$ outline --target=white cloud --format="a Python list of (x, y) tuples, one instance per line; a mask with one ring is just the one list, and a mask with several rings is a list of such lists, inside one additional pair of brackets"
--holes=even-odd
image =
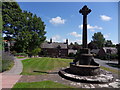
[(53, 42), (55, 42), (59, 41), (61, 37), (58, 35), (56, 35), (52, 37)]
[[(61, 40), (64, 42), (66, 42), (66, 39)], [(68, 39), (68, 41), (69, 41), (69, 40)]]
[(71, 35), (77, 37), (82, 37), (82, 35), (77, 33), (78, 32), (72, 32), (67, 35)]
[(109, 38), (110, 37), (110, 33), (106, 34), (105, 33), (104, 38)]
[(117, 41), (113, 41), (113, 45), (114, 43), (115, 45), (119, 43)]
[(108, 16), (104, 15), (100, 15), (100, 18), (104, 21), (110, 21), (112, 18)]
[[(95, 29), (103, 30), (102, 29), (104, 28), (97, 26), (91, 26), (89, 23), (87, 26), (87, 30), (88, 29), (93, 32), (95, 31)], [(83, 24), (82, 24), (78, 26), (82, 31), (83, 28)]]
[(95, 32), (95, 30), (90, 30), (91, 32)]
[(48, 21), (51, 23), (56, 25), (57, 24), (65, 24), (65, 19), (60, 18), (62, 17), (56, 16), (58, 17), (53, 18), (50, 20)]
[(82, 43), (82, 40), (76, 39), (76, 42), (80, 44)]

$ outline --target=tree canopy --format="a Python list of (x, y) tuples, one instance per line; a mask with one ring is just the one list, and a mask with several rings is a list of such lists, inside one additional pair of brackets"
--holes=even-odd
[[(38, 52), (36, 51), (40, 50), (40, 44), (46, 39), (45, 35), (46, 33), (45, 29), (45, 25), (41, 18), (39, 17), (37, 17), (37, 15), (30, 12), (24, 11), (22, 11), (18, 4), (15, 2), (3, 2), (2, 7), (3, 7), (2, 11), (3, 25), (3, 33), (5, 36), (4, 40), (5, 39), (10, 41), (14, 40), (15, 42), (14, 47), (10, 48), (18, 52), (24, 52), (29, 54), (33, 54), (30, 52)], [(37, 49), (39, 50), (36, 50)]]
[(99, 48), (103, 47), (105, 43), (105, 39), (102, 33), (100, 32), (96, 32), (98, 33), (94, 33), (94, 35), (92, 37), (94, 44), (97, 45), (98, 49)]

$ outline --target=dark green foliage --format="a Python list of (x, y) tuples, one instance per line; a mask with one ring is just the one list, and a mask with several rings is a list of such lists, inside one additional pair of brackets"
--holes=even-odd
[(118, 57), (118, 55), (116, 54), (111, 54), (110, 57), (110, 59), (117, 59)]
[(94, 44), (96, 44), (98, 48), (99, 48), (103, 47), (105, 43), (105, 39), (102, 33), (100, 32), (94, 33), (94, 37), (93, 35), (92, 37)]
[(109, 55), (105, 55), (97, 58), (100, 58), (102, 60), (106, 60), (111, 59), (107, 56)]
[(6, 52), (2, 52), (2, 71), (5, 71), (10, 69), (14, 64), (14, 56), (13, 56)]
[[(29, 54), (32, 54), (33, 55), (32, 51), (33, 53), (36, 49), (40, 48), (40, 44), (47, 38), (44, 36), (46, 32), (44, 31), (45, 27), (44, 22), (42, 22), (41, 18), (36, 16), (37, 15), (33, 15), (32, 13), (25, 11), (22, 13), (24, 14), (24, 18), (28, 19), (24, 21), (27, 21), (23, 23), (25, 24), (25, 25), (23, 29), (20, 33), (17, 39), (16, 48), (19, 48), (17, 47), (22, 48), (18, 50), (22, 50), (19, 52), (25, 52)], [(36, 54), (38, 53), (34, 53), (34, 55)], [(22, 42), (22, 46), (21, 44)]]
[(16, 53), (15, 56), (22, 56), (26, 57), (28, 55), (25, 53)]
[(103, 56), (99, 57), (97, 57), (103, 60), (111, 60), (119, 58), (118, 57), (118, 55), (116, 54), (106, 54)]
[[(19, 53), (24, 53), (22, 52), (26, 53), (31, 54), (31, 52), (35, 52), (36, 50), (36, 49), (40, 48), (40, 44), (47, 38), (44, 35), (46, 34), (45, 30), (45, 26), (43, 21), (42, 21), (40, 17), (38, 17), (32, 13), (31, 12), (23, 11), (23, 13), (19, 6), (16, 2), (3, 2), (2, 7), (3, 7), (2, 11), (3, 17), (2, 15), (3, 21), (3, 34), (4, 34), (7, 36), (3, 39), (8, 40), (11, 42), (12, 40), (16, 42), (15, 43), (13, 47), (10, 47), (13, 52), (14, 50)], [(34, 55), (38, 53), (39, 52), (35, 53), (34, 54)]]
[(97, 44), (93, 41), (92, 41), (88, 44), (88, 48), (92, 50), (93, 49), (97, 49), (98, 48)]
[(114, 46), (111, 40), (107, 40), (105, 43), (105, 47), (114, 47)]
[(75, 57), (75, 54), (73, 53), (69, 53), (68, 57)]
[(16, 37), (17, 33), (22, 27), (20, 22), (21, 18), (22, 11), (19, 6), (16, 2), (3, 2), (2, 5), (2, 14), (3, 24), (2, 22), (3, 26), (3, 34), (7, 34), (6, 35), (5, 39), (8, 40), (10, 40)]

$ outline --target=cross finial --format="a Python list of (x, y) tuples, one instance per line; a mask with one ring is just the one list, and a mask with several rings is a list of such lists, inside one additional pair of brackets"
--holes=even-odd
[(91, 11), (92, 10), (88, 8), (86, 4), (82, 9), (80, 9), (79, 13), (82, 13), (82, 15), (88, 15)]

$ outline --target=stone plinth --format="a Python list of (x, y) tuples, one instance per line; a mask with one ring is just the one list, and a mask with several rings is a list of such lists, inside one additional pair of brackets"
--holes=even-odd
[(81, 59), (79, 61), (79, 65), (90, 65), (92, 60), (93, 56), (92, 54), (81, 54)]
[(93, 76), (101, 74), (100, 73), (100, 66), (86, 65), (79, 65), (71, 64), (70, 67), (70, 73), (82, 76)]

